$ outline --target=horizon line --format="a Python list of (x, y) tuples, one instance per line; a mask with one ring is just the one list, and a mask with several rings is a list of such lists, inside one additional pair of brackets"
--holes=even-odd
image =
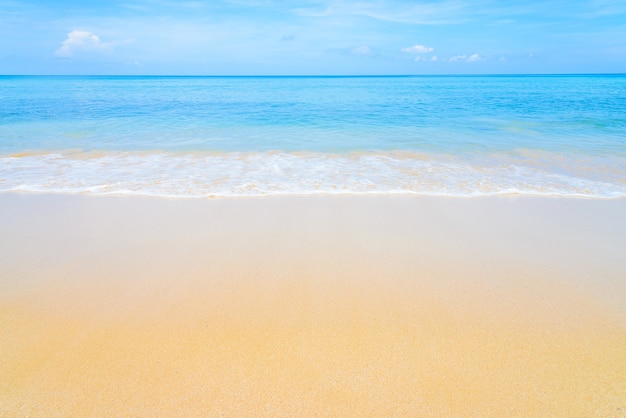
[(626, 76), (626, 72), (608, 72), (604, 73), (480, 73), (476, 74), (470, 73), (423, 74), (281, 74), (240, 74), (236, 75), (220, 74), (0, 74), (0, 77), (164, 77), (178, 77), (201, 78), (205, 77), (226, 78), (260, 78), (264, 77), (271, 78), (335, 78), (366, 78), (387, 77), (391, 78), (396, 77), (486, 77), (510, 76), (512, 77), (537, 76)]

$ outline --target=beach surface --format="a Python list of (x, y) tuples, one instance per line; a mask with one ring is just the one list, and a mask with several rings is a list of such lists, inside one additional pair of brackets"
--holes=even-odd
[(626, 199), (577, 199), (518, 197), (451, 198), (346, 196), (182, 199), (0, 193), (0, 415), (7, 416), (487, 416), (626, 416)]

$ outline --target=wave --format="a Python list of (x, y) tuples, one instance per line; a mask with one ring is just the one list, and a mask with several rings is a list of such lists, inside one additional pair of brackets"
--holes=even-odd
[(622, 157), (576, 155), (571, 157), (556, 153), (521, 150), (499, 154), (471, 154), (463, 155), (433, 154), (397, 151), (385, 152), (356, 152), (340, 154), (313, 152), (223, 152), (219, 153), (197, 152), (84, 152), (77, 149), (58, 152), (36, 152), (0, 155), (0, 191), (91, 194), (96, 195), (137, 195), (176, 198), (193, 198), (239, 196), (304, 195), (428, 195), (465, 197), (515, 194), (602, 198), (626, 197), (626, 159)]

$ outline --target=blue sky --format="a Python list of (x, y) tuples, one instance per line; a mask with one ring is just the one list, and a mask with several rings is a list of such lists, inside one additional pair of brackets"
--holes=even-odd
[(0, 74), (150, 74), (179, 75), (391, 74), (564, 73), (626, 73), (626, 0), (557, 1), (553, 0), (506, 1), (484, 0), (411, 1), (393, 0), (307, 0), (296, 2), (277, 0), (215, 0), (211, 1), (135, 0), (92, 1), (88, 0), (0, 0)]

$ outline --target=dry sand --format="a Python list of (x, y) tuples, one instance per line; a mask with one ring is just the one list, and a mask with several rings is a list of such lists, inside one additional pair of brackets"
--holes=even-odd
[(598, 200), (531, 198), (307, 197), (196, 200), (0, 194), (0, 416), (190, 416), (626, 416), (626, 200)]

